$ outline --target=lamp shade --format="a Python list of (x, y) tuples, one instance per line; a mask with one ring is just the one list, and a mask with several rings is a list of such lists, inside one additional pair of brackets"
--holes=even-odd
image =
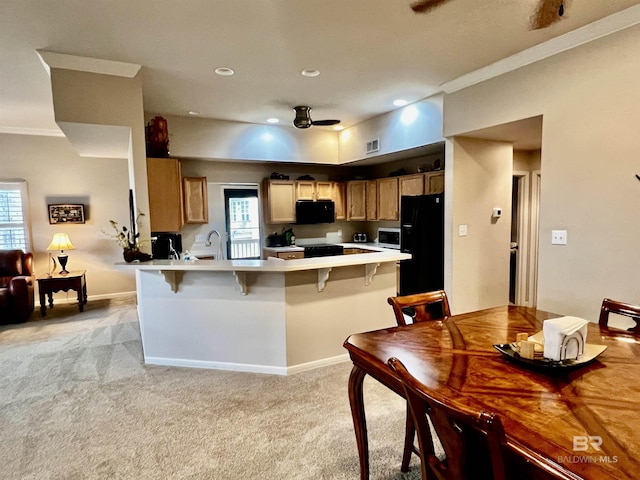
[(69, 238), (68, 234), (64, 233), (55, 233), (50, 244), (46, 249), (50, 251), (55, 250), (71, 250), (75, 249)]

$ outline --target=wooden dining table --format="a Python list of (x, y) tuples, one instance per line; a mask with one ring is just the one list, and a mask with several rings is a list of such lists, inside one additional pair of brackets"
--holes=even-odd
[(361, 480), (369, 479), (368, 439), (363, 392), (363, 380), (367, 374), (403, 397), (400, 381), (386, 364), (390, 356), (399, 358), (411, 373), (428, 388), (458, 404), (498, 414), (503, 421), (509, 450), (515, 459), (522, 459), (522, 469), (539, 464), (526, 473), (529, 477), (546, 478), (541, 472), (553, 472), (561, 478), (606, 479), (637, 479), (640, 473), (640, 343), (636, 337), (589, 323), (586, 343), (608, 347), (594, 360), (575, 368), (530, 368), (497, 351), (493, 345), (515, 342), (517, 332), (533, 334), (542, 330), (544, 320), (560, 316), (548, 312), (522, 307), (504, 306), (453, 316), (444, 321), (431, 321), (352, 335), (343, 343), (353, 363), (348, 388), (360, 463)]

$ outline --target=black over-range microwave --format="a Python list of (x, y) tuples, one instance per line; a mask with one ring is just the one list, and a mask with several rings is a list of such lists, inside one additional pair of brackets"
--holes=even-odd
[(300, 200), (296, 202), (296, 224), (308, 224), (331, 223), (335, 223), (335, 202), (328, 200), (321, 200), (317, 201), (305, 200)]

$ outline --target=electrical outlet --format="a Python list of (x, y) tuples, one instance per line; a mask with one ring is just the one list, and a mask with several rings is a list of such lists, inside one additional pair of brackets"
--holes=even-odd
[(567, 231), (565, 230), (552, 230), (552, 242), (551, 240), (552, 245), (567, 245)]

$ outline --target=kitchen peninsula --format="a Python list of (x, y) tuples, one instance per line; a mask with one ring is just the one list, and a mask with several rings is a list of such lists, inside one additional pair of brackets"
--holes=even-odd
[(137, 287), (139, 318), (145, 363), (278, 374), (288, 374), (346, 360), (342, 344), (350, 334), (393, 326), (396, 322), (385, 299), (396, 294), (396, 262), (411, 257), (396, 250), (370, 247), (368, 253), (288, 260), (273, 258), (265, 260), (157, 260), (140, 263), (117, 263), (116, 268), (135, 270)]

